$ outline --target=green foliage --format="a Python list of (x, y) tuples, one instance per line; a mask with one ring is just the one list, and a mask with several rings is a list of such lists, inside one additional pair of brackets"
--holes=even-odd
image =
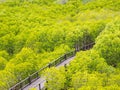
[(89, 73), (96, 71), (98, 71), (100, 73), (107, 73), (111, 72), (111, 74), (113, 70), (114, 72), (114, 68), (111, 67), (107, 65), (107, 64), (104, 59), (100, 57), (97, 51), (91, 50), (89, 51), (82, 51), (77, 54), (75, 60), (74, 60), (70, 63), (70, 67), (69, 67), (71, 72), (76, 73), (74, 72), (82, 71), (80, 72), (87, 70), (88, 70)]
[(35, 88), (30, 88), (32, 89), (28, 89), (31, 90), (38, 90)]
[(100, 34), (96, 40), (96, 44), (94, 48), (96, 50), (98, 50), (101, 56), (106, 59), (107, 63), (116, 67), (117, 66), (119, 66), (116, 64), (119, 64), (120, 56), (119, 57), (120, 53), (120, 36), (119, 38), (120, 34), (120, 21), (119, 21), (120, 19), (117, 18), (116, 20), (107, 25), (104, 31)]
[(35, 63), (36, 61), (36, 55), (32, 49), (28, 48), (22, 48), (22, 49), (18, 54), (17, 53), (15, 57), (10, 60), (10, 63), (19, 64), (19, 63), (28, 62)]
[(10, 72), (16, 77), (18, 81), (20, 81), (25, 78), (29, 76), (29, 75), (33, 73), (37, 70), (35, 65), (31, 63), (27, 62), (22, 63), (16, 65), (9, 63), (8, 65), (7, 63), (6, 70)]
[[(53, 52), (45, 52), (41, 54), (37, 55), (38, 62), (36, 63), (38, 66), (38, 68), (42, 68), (43, 66), (47, 64), (53, 60), (54, 60), (59, 57), (59, 56), (64, 54), (65, 53), (70, 51), (70, 49), (67, 45), (61, 44), (60, 46), (56, 47), (55, 48)], [(42, 62), (42, 63), (41, 64), (41, 62)]]
[[(72, 81), (71, 82), (75, 90), (77, 90), (78, 88), (83, 88), (83, 87), (88, 85), (88, 86), (94, 86), (94, 88), (93, 89), (97, 89), (97, 86), (101, 86), (102, 85), (102, 81), (101, 78), (98, 78), (96, 74), (89, 74), (87, 72), (79, 72), (73, 75), (72, 77)], [(95, 88), (96, 87), (96, 88)]]
[[(112, 88), (111, 86), (113, 85), (118, 86), (118, 89), (120, 84), (119, 79), (119, 71), (118, 71), (114, 68), (113, 67), (108, 65), (102, 57), (100, 57), (99, 53), (97, 51), (93, 50), (88, 50), (90, 51), (82, 51), (78, 53), (77, 54), (76, 58), (74, 59), (66, 69), (67, 71), (62, 75), (65, 75), (66, 80), (65, 80), (64, 84), (65, 82), (65, 88), (73, 87), (68, 90), (98, 90), (104, 89), (103, 90), (107, 88)], [(48, 77), (50, 78), (45, 80), (48, 80), (48, 84), (49, 84), (49, 80), (52, 81), (50, 80), (54, 81), (55, 79), (53, 78), (57, 77), (61, 78), (56, 73), (52, 73), (55, 72), (54, 69), (48, 69), (48, 72), (45, 72), (44, 76), (45, 75), (47, 74), (46, 78)], [(50, 88), (55, 87), (56, 87), (55, 83), (51, 82), (51, 84), (49, 85), (53, 85), (48, 87)], [(63, 72), (64, 72), (64, 71), (63, 67), (62, 69), (59, 69)], [(61, 79), (61, 81), (64, 81), (64, 80)], [(53, 75), (50, 75), (51, 74)]]
[(13, 45), (14, 39), (14, 34), (8, 34), (6, 35), (1, 38), (0, 39), (0, 44), (1, 48), (0, 49), (2, 50), (6, 50), (10, 55), (14, 53), (14, 43)]
[(12, 58), (7, 64), (5, 69), (10, 72), (14, 74), (18, 80), (21, 80), (33, 73), (38, 69), (37, 64), (36, 66), (37, 62), (37, 57), (33, 51), (29, 48), (23, 48), (20, 53), (15, 56), (17, 57)]
[(11, 73), (5, 70), (2, 71), (1, 69), (0, 74), (0, 90), (9, 90), (7, 89), (11, 87), (10, 86), (16, 83), (16, 79), (14, 75)]
[(48, 90), (60, 90), (64, 88), (64, 85), (66, 80), (63, 70), (62, 72), (59, 70), (53, 67), (54, 68), (48, 69), (46, 70), (44, 75), (46, 80), (46, 85), (45, 85), (47, 89), (48, 87)]
[[(51, 87), (49, 88), (51, 89), (56, 86), (58, 90), (63, 89), (67, 89), (71, 88), (71, 90), (78, 89), (85, 90), (102, 88), (103, 90), (107, 88), (108, 89), (112, 88), (119, 89), (119, 83), (117, 79), (119, 80), (118, 76), (116, 76), (115, 71), (116, 69), (108, 65), (108, 64), (120, 67), (119, 58), (120, 52), (119, 47), (119, 37), (120, 33), (119, 26), (119, 18), (117, 21), (111, 22), (111, 21), (120, 15), (119, 10), (120, 12), (120, 1), (110, 0), (51, 0), (4, 0), (6, 1), (0, 0), (0, 90), (5, 90), (7, 89), (18, 81), (25, 78), (29, 75), (58, 57), (63, 54), (71, 50), (76, 45), (74, 44), (79, 44), (79, 46), (96, 41), (96, 44), (93, 50), (78, 53), (74, 61), (70, 65), (67, 70), (63, 75), (62, 70), (53, 69), (53, 73), (51, 70), (48, 70), (49, 73), (52, 72), (51, 76), (49, 78), (55, 74), (58, 74), (50, 83), (46, 85)], [(82, 81), (85, 77), (79, 77), (80, 74), (82, 76), (82, 72), (87, 72), (88, 77), (88, 82), (86, 82), (89, 86), (83, 86), (79, 88), (79, 82), (83, 82)], [(100, 81), (100, 86), (101, 82), (105, 87), (102, 86), (98, 87), (97, 84), (94, 88), (90, 82), (94, 82), (98, 80), (98, 82), (100, 77), (105, 81)], [(114, 78), (111, 79), (110, 83), (107, 82), (111, 77), (113, 72), (113, 76), (117, 83), (113, 84)], [(57, 84), (53, 85), (54, 81), (59, 83), (61, 85), (57, 87)], [(8, 81), (12, 82), (12, 78), (15, 79), (12, 83), (8, 83)], [(110, 74), (109, 79), (105, 78)], [(64, 76), (61, 78), (57, 77), (59, 76)], [(5, 76), (8, 74), (10, 76)], [(95, 73), (101, 74), (99, 75)], [(94, 78), (93, 80), (90, 78)], [(112, 23), (108, 24), (110, 22)], [(111, 84), (109, 85), (106, 84)], [(77, 80), (78, 77), (78, 81)]]
[(0, 70), (4, 69), (6, 65), (7, 61), (8, 60), (6, 60), (2, 57), (0, 57)]
[(8, 53), (4, 50), (5, 51), (0, 51), (0, 56), (6, 59), (6, 60), (10, 60), (8, 59), (10, 58)]

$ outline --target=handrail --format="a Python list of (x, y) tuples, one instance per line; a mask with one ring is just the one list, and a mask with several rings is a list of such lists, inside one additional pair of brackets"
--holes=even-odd
[[(33, 82), (40, 78), (39, 73), (43, 71), (44, 69), (49, 68), (53, 66), (56, 66), (66, 60), (68, 59), (66, 58), (70, 58), (74, 56), (75, 56), (76, 52), (80, 51), (79, 50), (75, 50), (77, 49), (73, 50), (62, 55), (48, 64), (43, 67), (34, 73), (32, 74), (28, 77), (18, 83), (9, 89), (10, 90), (17, 90), (21, 89), (21, 90), (32, 83)], [(81, 50), (88, 50), (94, 46), (92, 45), (96, 44), (94, 42), (87, 45), (82, 46), (80, 49)]]

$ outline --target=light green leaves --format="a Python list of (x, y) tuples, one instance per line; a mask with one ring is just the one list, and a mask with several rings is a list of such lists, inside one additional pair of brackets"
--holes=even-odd
[(107, 63), (115, 67), (116, 67), (120, 60), (120, 25), (119, 18), (116, 18), (119, 20), (116, 20), (107, 25), (105, 29), (96, 40), (96, 44), (94, 48), (94, 49), (98, 51), (102, 57), (106, 59)]
[(65, 85), (64, 85), (66, 81), (65, 75), (62, 70), (62, 73), (60, 70), (53, 67), (54, 68), (48, 69), (46, 70), (44, 75), (46, 80), (46, 84), (45, 85), (48, 90), (59, 90), (63, 89)]
[(5, 67), (6, 66), (7, 60), (2, 57), (0, 57), (0, 70), (3, 70)]

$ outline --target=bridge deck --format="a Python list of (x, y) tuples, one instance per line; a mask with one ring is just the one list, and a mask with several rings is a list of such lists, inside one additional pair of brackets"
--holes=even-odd
[[(34, 82), (22, 90), (30, 90), (30, 88), (36, 88), (37, 90), (41, 90), (38, 88), (43, 88), (44, 87), (45, 79), (44, 78), (40, 78)], [(58, 68), (65, 65), (65, 64), (69, 64), (72, 59), (73, 61), (74, 57), (72, 57), (68, 59), (61, 63), (57, 66), (56, 67)], [(40, 86), (39, 87), (39, 85), (40, 85)]]

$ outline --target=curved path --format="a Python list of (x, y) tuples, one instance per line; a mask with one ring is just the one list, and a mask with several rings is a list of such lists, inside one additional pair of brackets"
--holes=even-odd
[[(44, 78), (40, 78), (34, 82), (30, 85), (24, 88), (23, 90), (30, 90), (32, 88), (36, 88), (36, 90), (42, 90), (40, 89), (44, 87), (45, 79)], [(56, 66), (56, 68), (58, 68), (65, 65), (65, 64), (69, 64), (70, 62), (71, 61), (75, 58), (73, 57), (72, 57), (68, 59)]]

